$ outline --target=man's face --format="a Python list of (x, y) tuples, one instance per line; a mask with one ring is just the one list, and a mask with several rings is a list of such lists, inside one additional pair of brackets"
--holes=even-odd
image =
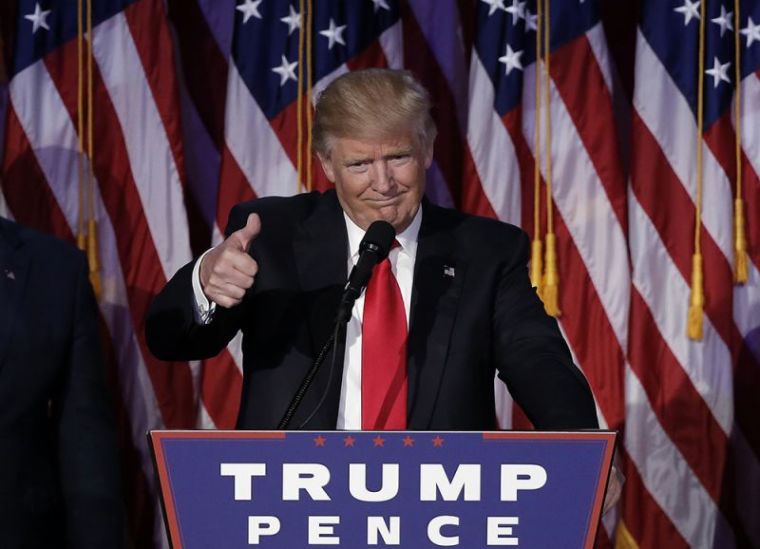
[(334, 138), (329, 157), (318, 156), (327, 177), (335, 186), (341, 206), (354, 223), (365, 230), (376, 220), (384, 220), (392, 224), (398, 233), (407, 228), (417, 212), (424, 192), (425, 182), (425, 172), (432, 160), (432, 145), (423, 150), (408, 133), (395, 138), (371, 140), (343, 138)]

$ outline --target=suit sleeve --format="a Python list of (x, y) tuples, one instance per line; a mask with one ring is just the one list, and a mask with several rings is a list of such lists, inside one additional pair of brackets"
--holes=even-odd
[(503, 269), (500, 277), (494, 313), (496, 356), (499, 377), (507, 384), (510, 392), (537, 429), (573, 429), (598, 427), (594, 402), (589, 385), (580, 370), (574, 365), (569, 351), (555, 320), (546, 314), (535, 289), (531, 287), (526, 266), (528, 258), (529, 242), (526, 234), (520, 231), (515, 252)]
[[(196, 316), (196, 306), (192, 283), (194, 261), (182, 267), (169, 281), (153, 301), (146, 318), (145, 331), (148, 347), (155, 356), (161, 360), (176, 361), (197, 360), (213, 357), (222, 351), (239, 329), (245, 303), (230, 309), (217, 307), (212, 321), (205, 325), (198, 323)], [(231, 213), (226, 235), (242, 226), (241, 219), (247, 218), (236, 206)]]
[(75, 294), (71, 342), (66, 365), (58, 392), (53, 401), (53, 409), (57, 422), (58, 448), (61, 486), (64, 500), (67, 546), (79, 548), (122, 547), (124, 530), (124, 512), (118, 459), (116, 433), (111, 404), (105, 380), (105, 371), (99, 336), (97, 307), (89, 281), (86, 263), (83, 256), (78, 256)]

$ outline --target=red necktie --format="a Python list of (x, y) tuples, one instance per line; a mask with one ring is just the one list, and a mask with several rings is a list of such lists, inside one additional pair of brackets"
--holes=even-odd
[(399, 286), (391, 269), (390, 262), (388, 258), (376, 265), (365, 294), (362, 330), (362, 430), (406, 430), (407, 376), (406, 367), (407, 325), (405, 309)]

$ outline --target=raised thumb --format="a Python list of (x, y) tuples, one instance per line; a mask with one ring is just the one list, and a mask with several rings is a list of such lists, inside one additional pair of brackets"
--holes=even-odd
[(251, 213), (248, 217), (245, 226), (234, 233), (233, 234), (240, 245), (245, 250), (247, 250), (251, 242), (259, 233), (261, 229), (261, 221), (257, 213)]

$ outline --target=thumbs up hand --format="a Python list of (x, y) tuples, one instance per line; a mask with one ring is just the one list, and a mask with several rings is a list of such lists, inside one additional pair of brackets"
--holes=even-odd
[(258, 264), (248, 253), (249, 246), (259, 233), (261, 229), (261, 223), (258, 214), (252, 212), (248, 217), (245, 226), (229, 235), (223, 242), (208, 252), (203, 258), (200, 268), (200, 278), (203, 291), (208, 298), (219, 306), (227, 308), (233, 307), (241, 302), (247, 289), (253, 285), (258, 268)]

